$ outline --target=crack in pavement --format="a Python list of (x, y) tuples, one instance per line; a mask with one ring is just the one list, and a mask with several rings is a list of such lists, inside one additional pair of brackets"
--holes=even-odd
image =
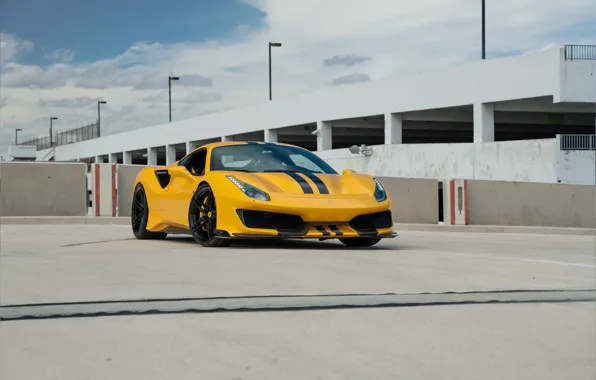
[(38, 319), (72, 318), (135, 315), (186, 313), (249, 312), (314, 310), (329, 309), (400, 307), (500, 303), (529, 303), (596, 302), (596, 289), (580, 289), (574, 290), (554, 289), (552, 290), (504, 290), (494, 291), (398, 294), (394, 293), (376, 294), (296, 295), (251, 296), (146, 300), (95, 301), (17, 305), (5, 305), (0, 307), (0, 320), (8, 321)]
[(60, 248), (73, 247), (85, 245), (96, 244), (125, 241), (132, 240), (137, 240), (134, 238), (123, 238), (121, 239), (104, 240), (96, 241), (91, 241), (76, 243), (72, 243), (59, 246)]

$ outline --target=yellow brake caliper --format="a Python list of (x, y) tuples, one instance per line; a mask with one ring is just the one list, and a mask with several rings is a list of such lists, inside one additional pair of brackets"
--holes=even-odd
[[(201, 208), (200, 215), (200, 219), (198, 220), (201, 220), (204, 215), (204, 214), (203, 210), (207, 207), (206, 206), (208, 200), (208, 196), (207, 198), (206, 196), (203, 202), (203, 206)], [(206, 231), (206, 225), (205, 223), (202, 227), (203, 230)], [(210, 212), (208, 216), (207, 214), (207, 217), (211, 217)]]

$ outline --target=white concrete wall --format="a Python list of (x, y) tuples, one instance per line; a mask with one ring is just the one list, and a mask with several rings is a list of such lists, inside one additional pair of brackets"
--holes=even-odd
[(557, 179), (560, 183), (571, 184), (596, 185), (596, 151), (580, 150), (569, 150), (567, 151), (557, 150), (556, 157), (556, 167)]
[(596, 103), (596, 61), (564, 61), (561, 66), (561, 73), (560, 77), (561, 83), (561, 89), (560, 98), (555, 97), (555, 102), (559, 101), (570, 102), (589, 102)]
[(54, 158), (55, 150), (57, 148), (50, 148), (52, 149), (38, 150), (36, 153), (36, 161), (49, 161), (53, 156)]
[(316, 152), (321, 157), (325, 159), (333, 167), (340, 172), (346, 168), (373, 175), (412, 178), (450, 179), (454, 178), (511, 181), (544, 182), (553, 183), (557, 181), (555, 162), (557, 148), (555, 139), (514, 141), (476, 144), (471, 143), (449, 144), (410, 144), (382, 145), (371, 147), (374, 153), (369, 157), (357, 156), (344, 149)]
[[(574, 88), (565, 84), (566, 77), (562, 77), (562, 49), (554, 49), (499, 59), (479, 61), (429, 72), (406, 74), (369, 83), (340, 88), (329, 88), (319, 92), (288, 99), (282, 99), (180, 121), (107, 136), (97, 139), (56, 147), (56, 160), (67, 160), (187, 142), (295, 125), (339, 119), (484, 103), (545, 96), (561, 97), (561, 89)], [(565, 66), (570, 73), (575, 66)], [(567, 76), (575, 78), (575, 73)]]

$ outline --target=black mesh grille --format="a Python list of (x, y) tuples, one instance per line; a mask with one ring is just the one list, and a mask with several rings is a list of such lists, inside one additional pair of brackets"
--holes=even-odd
[(279, 231), (298, 231), (303, 229), (304, 225), (302, 218), (296, 215), (249, 210), (239, 210), (238, 213), (244, 225), (250, 228), (273, 229)]
[(389, 228), (393, 226), (392, 216), (390, 211), (386, 211), (378, 213), (361, 215), (354, 218), (350, 221), (349, 226), (360, 233), (371, 232), (376, 232), (378, 229)]

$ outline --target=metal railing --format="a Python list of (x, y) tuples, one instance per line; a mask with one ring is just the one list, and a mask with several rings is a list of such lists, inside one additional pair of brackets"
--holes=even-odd
[(572, 135), (568, 134), (566, 135), (560, 135), (560, 150), (596, 150), (596, 134), (578, 134)]
[(49, 135), (21, 142), (17, 145), (33, 145), (37, 147), (37, 150), (41, 150), (48, 149), (52, 146), (56, 147), (57, 146), (65, 145), (79, 142), (94, 139), (100, 137), (99, 123), (92, 123), (84, 126), (64, 131), (53, 133), (53, 138), (51, 142)]
[(565, 60), (596, 60), (596, 45), (565, 45)]

